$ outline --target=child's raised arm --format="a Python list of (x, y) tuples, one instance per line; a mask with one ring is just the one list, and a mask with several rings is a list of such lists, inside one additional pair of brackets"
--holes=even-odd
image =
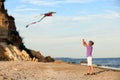
[(87, 45), (86, 41), (83, 39), (82, 40), (83, 47), (84, 45), (86, 48)]

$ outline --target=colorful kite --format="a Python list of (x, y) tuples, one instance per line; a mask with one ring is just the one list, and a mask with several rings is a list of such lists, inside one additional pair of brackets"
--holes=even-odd
[(57, 12), (50, 12), (48, 13), (42, 14), (43, 16), (41, 19), (35, 22), (29, 23), (31, 24), (26, 25), (26, 27), (27, 29), (30, 25), (35, 24), (41, 21), (46, 17), (51, 16)]

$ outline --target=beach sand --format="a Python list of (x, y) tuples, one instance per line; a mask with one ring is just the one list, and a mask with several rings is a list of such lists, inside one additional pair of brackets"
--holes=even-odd
[(48, 63), (32, 62), (17, 62), (13, 61), (15, 62), (0, 62), (0, 80), (120, 80), (120, 71), (111, 70), (109, 69), (105, 69), (95, 68), (96, 75), (84, 75), (86, 72), (87, 67), (85, 66), (71, 64), (63, 63)]

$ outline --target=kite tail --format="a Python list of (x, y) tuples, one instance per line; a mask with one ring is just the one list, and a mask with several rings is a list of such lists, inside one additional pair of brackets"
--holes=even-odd
[(30, 27), (28, 26), (30, 25), (26, 25), (26, 28)]
[(31, 23), (27, 25), (26, 26), (27, 29), (30, 25), (35, 24), (43, 20), (46, 16), (43, 16), (41, 19), (35, 22)]
[(27, 25), (26, 26), (27, 29), (30, 25), (37, 23), (38, 22), (34, 22), (32, 23), (31, 23)]
[(38, 22), (42, 21), (46, 16), (43, 16)]

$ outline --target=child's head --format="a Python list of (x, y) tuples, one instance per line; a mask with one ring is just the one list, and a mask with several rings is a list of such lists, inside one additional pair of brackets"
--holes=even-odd
[(88, 45), (91, 46), (95, 45), (94, 44), (94, 42), (93, 41), (89, 41)]

